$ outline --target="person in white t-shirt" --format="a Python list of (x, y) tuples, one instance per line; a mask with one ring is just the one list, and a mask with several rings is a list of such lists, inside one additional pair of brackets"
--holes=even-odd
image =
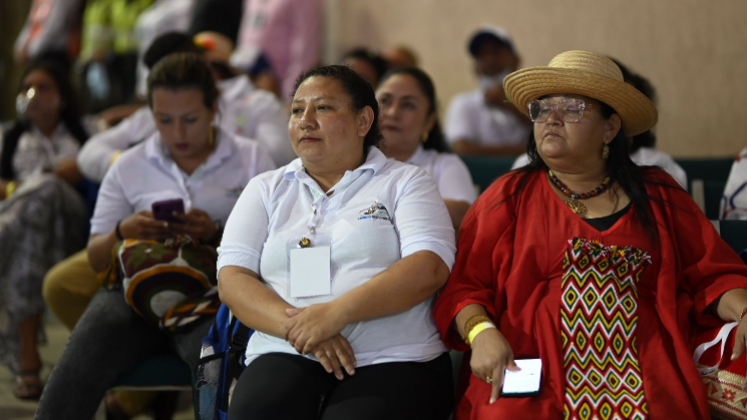
[(473, 91), (460, 94), (453, 98), (448, 108), (445, 125), (446, 135), (452, 149), (455, 153), (467, 155), (492, 155), (515, 156), (525, 151), (531, 122), (510, 103), (506, 99), (502, 84), (504, 77), (518, 68), (520, 61), (513, 42), (509, 36), (503, 29), (493, 26), (483, 26), (470, 38), (468, 49), (475, 62), (475, 70), (478, 76), (479, 88)]
[[(207, 65), (195, 54), (179, 53), (167, 56), (154, 67), (149, 78), (149, 102), (159, 130), (140, 144), (124, 152), (108, 172), (101, 187), (91, 223), (91, 232), (88, 243), (88, 256), (91, 267), (98, 272), (106, 271), (112, 263), (112, 250), (118, 242), (127, 239), (162, 240), (178, 235), (187, 236), (202, 243), (215, 245), (220, 237), (220, 231), (242, 190), (253, 177), (276, 166), (259, 142), (234, 136), (212, 125), (218, 105), (218, 92)], [(36, 419), (92, 418), (105, 393), (121, 374), (152, 355), (174, 352), (195, 370), (199, 359), (200, 343), (214, 320), (207, 314), (194, 320), (190, 328), (176, 332), (168, 332), (151, 325), (127, 304), (121, 288), (99, 290), (74, 328), (71, 337), (46, 386), (36, 415)], [(173, 213), (174, 221), (156, 220), (151, 211), (153, 202), (179, 197), (184, 203), (184, 213)]]
[[(670, 155), (662, 151), (655, 149), (656, 137), (654, 131), (650, 130), (634, 136), (629, 139), (629, 151), (631, 160), (639, 166), (656, 166), (661, 168), (674, 178), (683, 188), (688, 189), (687, 175), (683, 168), (680, 167)], [(625, 82), (633, 86), (647, 97), (653, 102), (656, 103), (656, 92), (652, 84), (644, 77), (632, 71), (618, 61), (613, 59), (622, 72)], [(528, 154), (524, 153), (515, 160), (512, 169), (517, 169), (531, 163)]]
[(297, 79), (288, 131), (299, 158), (284, 167), (253, 179), (243, 192), (226, 225), (218, 260), (220, 298), (240, 321), (256, 331), (247, 344), (246, 367), (233, 391), (227, 419), (442, 419), (448, 418), (453, 402), (451, 363), (435, 327), (431, 310), (435, 294), (445, 284), (455, 254), (453, 226), (433, 179), (421, 168), (386, 158), (379, 148), (378, 104), (371, 85), (349, 67), (337, 65), (309, 70)]
[(421, 167), (435, 179), (440, 194), (446, 205), (454, 227), (457, 232), (465, 214), (477, 195), (468, 169), (458, 156), (447, 152), (447, 146), (438, 121), (435, 86), (429, 76), (422, 70), (412, 67), (404, 67), (392, 70), (384, 75), (376, 92), (380, 108), (381, 129), (384, 140), (381, 148), (386, 156)]

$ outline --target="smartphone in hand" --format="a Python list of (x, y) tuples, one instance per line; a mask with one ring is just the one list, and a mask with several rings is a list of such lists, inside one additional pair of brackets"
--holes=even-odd
[(170, 222), (179, 222), (173, 215), (174, 212), (179, 213), (184, 213), (184, 204), (181, 198), (173, 199), (159, 201), (152, 203), (152, 212), (154, 219)]
[(517, 372), (506, 370), (502, 387), (501, 396), (506, 397), (522, 397), (538, 395), (540, 389), (542, 365), (541, 359), (523, 359), (514, 361), (521, 370)]

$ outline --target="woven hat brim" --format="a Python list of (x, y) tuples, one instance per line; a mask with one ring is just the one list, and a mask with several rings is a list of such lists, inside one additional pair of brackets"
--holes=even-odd
[(623, 132), (628, 136), (633, 136), (649, 130), (655, 126), (658, 120), (658, 112), (654, 104), (644, 95), (629, 84), (597, 73), (575, 69), (543, 66), (522, 69), (508, 75), (503, 82), (506, 95), (523, 114), (528, 115), (528, 102), (550, 94), (572, 94), (583, 95), (603, 102), (609, 105), (621, 116)]

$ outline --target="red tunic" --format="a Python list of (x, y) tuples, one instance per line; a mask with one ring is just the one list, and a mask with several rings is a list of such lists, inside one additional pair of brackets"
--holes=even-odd
[(705, 308), (727, 290), (747, 287), (747, 267), (721, 238), (687, 193), (663, 171), (656, 169), (646, 173), (649, 180), (674, 186), (647, 185), (654, 227), (658, 234), (658, 242), (654, 242), (632, 208), (608, 230), (600, 232), (573, 213), (554, 192), (542, 171), (530, 173), (521, 192), (503, 201), (522, 176), (513, 172), (499, 179), (474, 203), (464, 220), (459, 234), (457, 258), (448, 283), (436, 302), (434, 316), (446, 344), (457, 350), (469, 349), (451, 327), (454, 317), (464, 306), (475, 303), (484, 306), (512, 347), (515, 359), (540, 358), (544, 361), (540, 396), (523, 398), (500, 398), (492, 405), (488, 405), (490, 386), (472, 375), (465, 396), (458, 402), (457, 419), (562, 419), (566, 385), (561, 337), (560, 305), (563, 257), (569, 240), (576, 237), (597, 241), (607, 246), (633, 247), (647, 251), (652, 259), (638, 283), (638, 320), (637, 333), (638, 356), (651, 419), (710, 419), (703, 385), (692, 359), (691, 337), (694, 326), (709, 317)]

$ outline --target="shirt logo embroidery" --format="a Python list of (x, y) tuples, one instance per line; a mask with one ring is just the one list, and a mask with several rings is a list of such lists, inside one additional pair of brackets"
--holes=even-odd
[(367, 208), (360, 211), (358, 220), (373, 219), (379, 219), (384, 220), (391, 221), (389, 213), (384, 205), (375, 201), (372, 205)]

